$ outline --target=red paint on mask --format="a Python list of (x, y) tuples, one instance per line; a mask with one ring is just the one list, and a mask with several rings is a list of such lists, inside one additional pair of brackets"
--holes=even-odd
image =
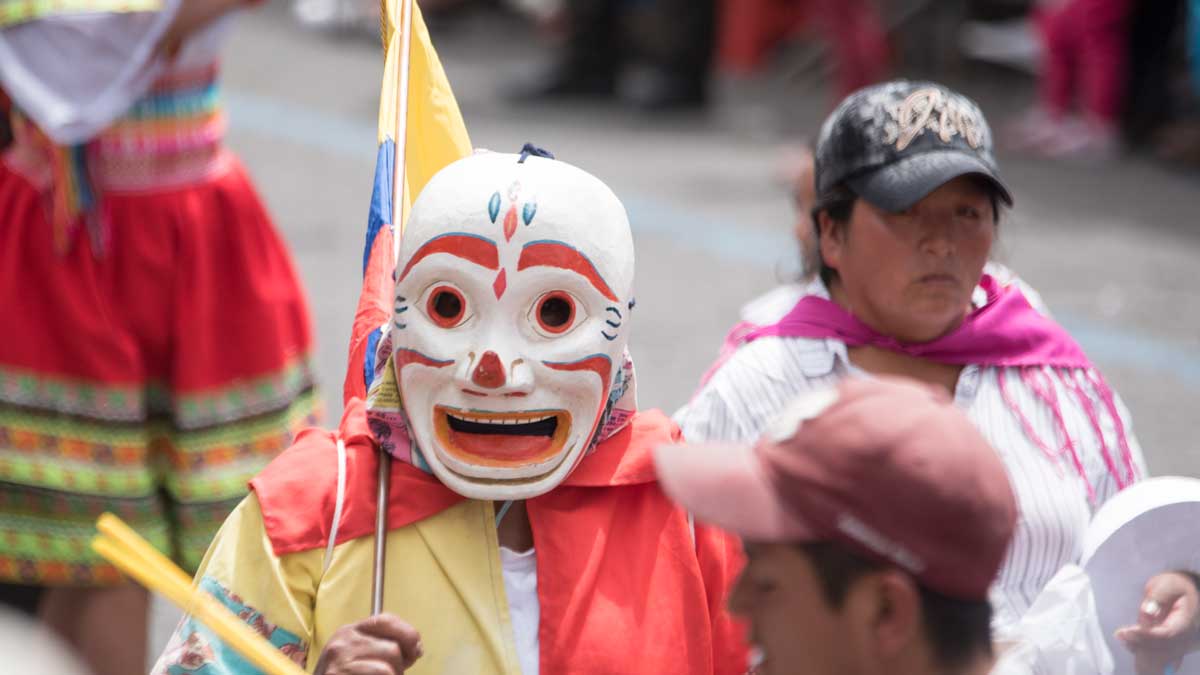
[(602, 385), (606, 393), (611, 384), (612, 361), (608, 357), (601, 355), (596, 355), (574, 362), (566, 363), (542, 362), (549, 368), (562, 371), (593, 371), (600, 377)]
[(395, 353), (395, 357), (396, 367), (398, 371), (403, 369), (407, 365), (414, 363), (431, 367), (440, 368), (454, 364), (454, 360), (438, 360), (411, 349), (398, 349)]
[(498, 301), (502, 296), (506, 289), (506, 269), (501, 269), (493, 284), (493, 290)]
[(512, 238), (516, 231), (518, 222), (517, 210), (515, 205), (513, 205), (506, 214), (504, 222), (504, 233), (506, 241), (511, 241)]

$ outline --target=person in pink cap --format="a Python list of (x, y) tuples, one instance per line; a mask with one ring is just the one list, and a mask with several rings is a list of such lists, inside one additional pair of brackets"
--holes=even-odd
[(749, 561), (729, 601), (732, 610), (747, 617), (762, 659), (758, 672), (830, 675), (985, 674), (993, 664), (989, 588), (1001, 566), (1017, 522), (1017, 505), (1003, 462), (962, 412), (939, 390), (910, 380), (853, 378), (833, 389), (815, 390), (793, 401), (755, 446), (720, 444), (660, 447), (655, 454), (660, 482), (669, 495), (702, 520), (743, 536)]

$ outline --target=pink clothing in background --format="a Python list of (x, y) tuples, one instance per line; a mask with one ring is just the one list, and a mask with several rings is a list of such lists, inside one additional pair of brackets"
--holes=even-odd
[(838, 100), (863, 87), (878, 82), (886, 77), (889, 67), (889, 50), (886, 32), (881, 15), (871, 0), (809, 0), (813, 10), (814, 28), (827, 40), (834, 57), (837, 89), (836, 96)]
[(1132, 0), (1068, 0), (1056, 6), (1044, 7), (1036, 12), (1036, 21), (1043, 40), (1044, 48), (1040, 89), (1043, 104), (1053, 116), (1064, 116), (1077, 103), (1091, 120), (1106, 125), (1115, 125), (1122, 110), (1127, 69), (1128, 18)]

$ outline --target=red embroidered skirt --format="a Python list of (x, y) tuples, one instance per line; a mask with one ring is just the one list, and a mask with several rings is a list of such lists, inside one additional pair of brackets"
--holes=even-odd
[(289, 444), (294, 431), (313, 423), (317, 405), (309, 359), (311, 340), (308, 306), (289, 255), (238, 160), (219, 148), (205, 159), (204, 175), (181, 186), (124, 190), (101, 186), (100, 208), (106, 221), (109, 241), (103, 253), (96, 253), (84, 230), (76, 230), (65, 253), (56, 250), (45, 189), (19, 141), (0, 167), (0, 582), (46, 585), (114, 583), (119, 574), (89, 549), (96, 518), (106, 510), (116, 513), (186, 568), (195, 568), (229, 510), (245, 495), (247, 481)]

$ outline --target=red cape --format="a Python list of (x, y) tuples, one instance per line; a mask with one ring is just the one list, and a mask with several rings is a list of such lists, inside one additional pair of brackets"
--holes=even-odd
[[(631, 672), (740, 674), (746, 671), (744, 628), (727, 614), (723, 603), (743, 563), (740, 542), (718, 530), (696, 525), (694, 536), (685, 513), (668, 501), (657, 485), (652, 457), (655, 446), (680, 441), (679, 429), (659, 411), (637, 412), (626, 428), (599, 445), (557, 489), (526, 502), (538, 554), (538, 593), (540, 605), (541, 673)], [(332, 432), (311, 428), (301, 433), (287, 451), (251, 482), (261, 504), (265, 528), (277, 556), (326, 546), (336, 499), (336, 436)], [(362, 400), (351, 399), (338, 430), (347, 450), (346, 494), (337, 544), (373, 533), (378, 451), (368, 429)], [(388, 524), (393, 530), (434, 515), (464, 499), (430, 475), (403, 462), (392, 462)]]

